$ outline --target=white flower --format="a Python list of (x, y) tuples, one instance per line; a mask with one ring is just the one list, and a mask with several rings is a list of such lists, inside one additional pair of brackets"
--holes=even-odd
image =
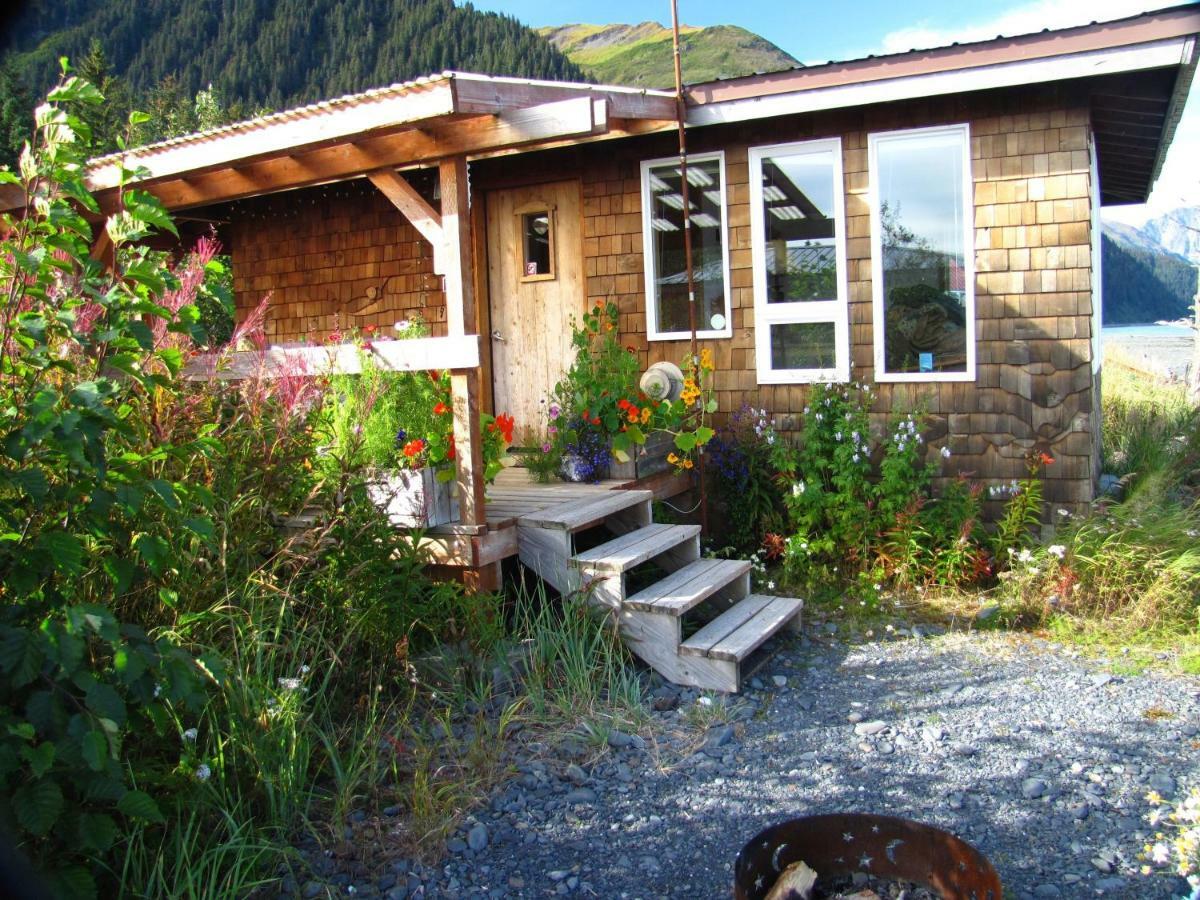
[(301, 680), (298, 678), (292, 678), (280, 677), (278, 679), (278, 683), (281, 688), (286, 691), (295, 691), (300, 689), (301, 685)]
[(1165, 864), (1170, 861), (1170, 851), (1166, 844), (1162, 842), (1156, 842), (1151, 849), (1151, 858), (1153, 862), (1160, 865)]
[(882, 585), (879, 583), (875, 583), (873, 587), (874, 587), (874, 590), (878, 592), (882, 589)]
[(712, 706), (713, 702), (711, 698), (706, 696), (702, 696), (696, 699), (697, 704), (701, 706), (708, 707)]
[(769, 433), (767, 436), (767, 441), (768, 445), (773, 445), (775, 441), (775, 437), (774, 433)]
[(1047, 547), (1047, 552), (1051, 555), (1061, 560), (1065, 554), (1065, 546), (1060, 544), (1055, 544)]
[(1071, 518), (1071, 514), (1070, 511), (1064, 508), (1057, 509), (1057, 513), (1060, 517), (1065, 518)]
[(202, 782), (207, 781), (211, 776), (211, 768), (206, 764), (202, 763), (196, 768), (195, 775), (196, 779)]
[(1022, 548), (1017, 557), (1018, 561), (1024, 563), (1029, 563), (1033, 561), (1033, 554), (1026, 548)]
[(186, 742), (196, 742), (198, 735), (198, 731), (195, 727), (185, 730), (182, 734), (182, 739)]
[(767, 589), (770, 590), (774, 590), (776, 586), (774, 581), (768, 581), (766, 585)]
[(806, 487), (803, 481), (793, 483), (792, 488), (792, 492), (793, 496), (798, 497), (805, 493)]
[(807, 416), (810, 412), (810, 407), (806, 405), (803, 409), (803, 414)]
[(307, 665), (302, 665), (300, 668), (300, 674), (303, 675), (308, 674), (311, 668)]
[(852, 455), (852, 462), (857, 463), (858, 463), (860, 458), (858, 453), (856, 453)]
[(823, 414), (819, 412), (815, 413), (815, 418), (817, 422), (823, 421)]
[(943, 446), (940, 452), (943, 458), (951, 458), (951, 449), (947, 446)]
[(162, 691), (162, 687), (160, 684), (156, 684), (154, 690), (153, 695), (156, 699), (161, 695)]
[(895, 630), (894, 626), (890, 624), (885, 625), (885, 630), (889, 633), (893, 633)]
[(835, 440), (839, 442), (842, 440), (842, 433), (841, 431), (837, 431), (836, 433), (835, 431)]
[(1194, 538), (1200, 536), (1200, 532), (1195, 529), (1189, 529), (1184, 533), (1189, 537)]

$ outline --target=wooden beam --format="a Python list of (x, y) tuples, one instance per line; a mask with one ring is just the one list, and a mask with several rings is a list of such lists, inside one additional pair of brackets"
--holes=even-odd
[[(444, 291), (447, 313), (447, 330), (450, 337), (467, 335), (467, 328), (474, 329), (476, 320), (467, 162), (464, 155), (441, 161), (439, 167), (442, 213), (443, 257), (447, 264), (444, 276)], [(459, 491), (460, 520), (467, 525), (486, 525), (481, 432), (479, 422), (479, 368), (452, 370), (451, 382), (454, 412), (454, 431), (458, 456), (457, 474)]]
[(359, 176), (375, 170), (423, 164), (458, 155), (467, 155), (554, 140), (602, 133), (609, 126), (605, 102), (582, 97), (502, 114), (448, 122), (439, 125), (362, 138), (355, 141), (198, 174), (192, 173), (165, 180), (135, 182), (133, 186), (152, 192), (171, 210), (204, 205)]
[(444, 240), (441, 215), (430, 206), (405, 178), (392, 169), (382, 169), (368, 173), (367, 177), (405, 217), (432, 247), (434, 272), (445, 275)]
[(491, 77), (479, 77), (457, 72), (454, 79), (455, 106), (461, 113), (502, 113), (516, 106), (525, 107), (584, 97), (605, 102), (613, 118), (666, 121), (674, 121), (676, 116), (675, 96), (672, 92), (559, 83), (539, 82)]
[(272, 347), (262, 351), (243, 351), (224, 354), (206, 354), (195, 357), (183, 370), (186, 378), (199, 380), (216, 377), (225, 381), (253, 377), (273, 378), (299, 374), (311, 375), (358, 374), (362, 372), (364, 358), (370, 358), (378, 368), (396, 371), (422, 371), (446, 369), (472, 369), (481, 363), (478, 335), (453, 335), (446, 337), (372, 341), (369, 348), (351, 344), (320, 346)]

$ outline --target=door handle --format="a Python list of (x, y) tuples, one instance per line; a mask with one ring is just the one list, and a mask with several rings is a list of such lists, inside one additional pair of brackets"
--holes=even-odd
[(496, 341), (505, 342), (506, 344), (506, 339), (504, 339), (498, 329), (494, 329), (491, 334), (492, 339)]

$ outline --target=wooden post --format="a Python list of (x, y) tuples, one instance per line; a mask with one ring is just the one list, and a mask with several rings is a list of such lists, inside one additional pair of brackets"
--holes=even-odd
[[(448, 335), (457, 336), (475, 332), (476, 326), (471, 230), (466, 157), (462, 155), (440, 161), (441, 221), (444, 244), (442, 258), (445, 266), (444, 279)], [(481, 436), (479, 426), (479, 368), (453, 370), (451, 375), (454, 412), (454, 430), (458, 459), (458, 476), (460, 520), (465, 525), (482, 526), (486, 524)]]

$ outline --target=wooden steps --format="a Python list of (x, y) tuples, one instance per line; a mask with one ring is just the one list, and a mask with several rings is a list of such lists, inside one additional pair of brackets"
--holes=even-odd
[[(750, 593), (750, 561), (700, 558), (699, 526), (652, 523), (650, 491), (616, 489), (575, 496), (545, 508), (525, 512), (517, 518), (519, 559), (562, 593), (585, 588), (592, 600), (617, 612), (622, 635), (632, 651), (670, 681), (699, 688), (731, 692), (739, 691), (744, 663), (769, 638), (789, 624), (798, 627), (802, 600)], [(652, 562), (659, 580), (630, 595), (627, 589), (630, 577)], [(707, 613), (711, 619), (686, 641), (682, 639), (684, 616)], [(612, 536), (597, 545), (588, 547), (601, 527)]]
[(740, 662), (802, 610), (803, 603), (800, 599), (752, 594), (719, 616), (681, 644), (680, 654)]
[(718, 592), (725, 591), (727, 596), (736, 593), (739, 598), (749, 593), (750, 562), (745, 560), (699, 559), (680, 569), (661, 581), (628, 598), (625, 602), (627, 608), (638, 611), (676, 616), (682, 615)]

